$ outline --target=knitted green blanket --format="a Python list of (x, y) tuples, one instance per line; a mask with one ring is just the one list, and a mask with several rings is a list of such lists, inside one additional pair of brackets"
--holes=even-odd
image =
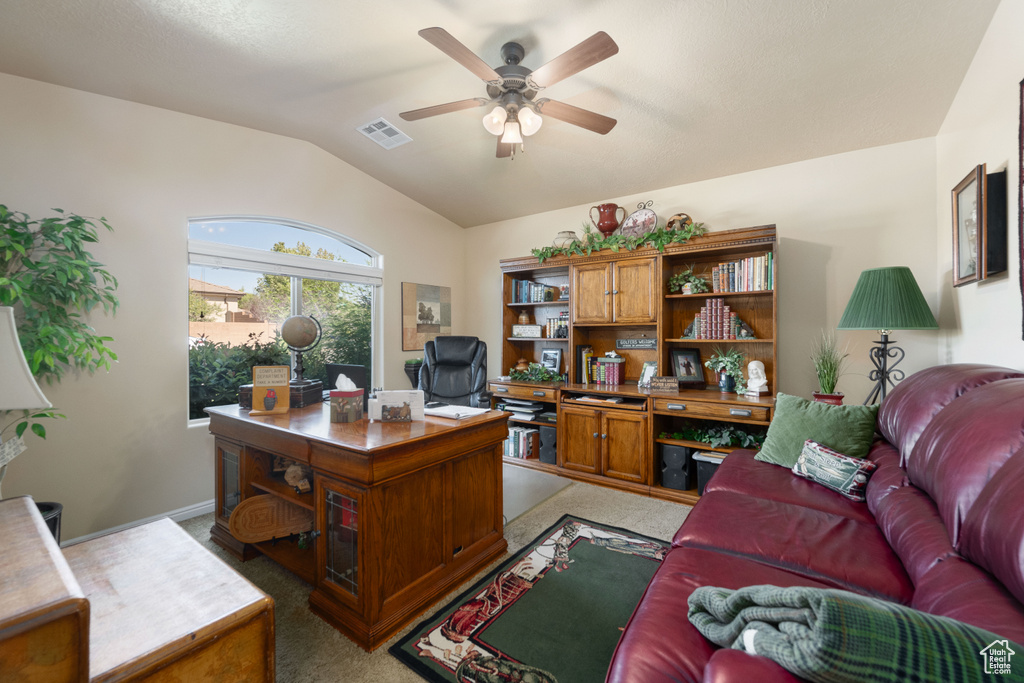
[(847, 592), (801, 587), (751, 586), (735, 590), (707, 586), (696, 589), (689, 599), (689, 619), (706, 638), (719, 645), (769, 657), (794, 674), (820, 683), (891, 682), (915, 681), (940, 683), (1024, 681), (1024, 647), (987, 631), (944, 617), (928, 614), (904, 606)]

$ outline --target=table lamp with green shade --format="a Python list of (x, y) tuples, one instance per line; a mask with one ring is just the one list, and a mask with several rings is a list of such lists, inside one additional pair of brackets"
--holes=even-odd
[(878, 330), (881, 337), (870, 351), (870, 358), (875, 367), (868, 375), (875, 384), (864, 405), (884, 400), (888, 388), (905, 377), (903, 371), (895, 368), (906, 355), (902, 348), (894, 346), (888, 335), (893, 330), (938, 329), (938, 325), (909, 267), (884, 267), (865, 270), (860, 276), (837, 328), (841, 330)]
[(43, 394), (31, 373), (20, 344), (14, 318), (13, 307), (0, 307), (0, 484), (2, 482), (8, 463), (25, 448), (19, 435), (13, 438), (3, 435), (9, 429), (13, 429), (21, 420), (17, 419), (7, 424), (7, 413), (47, 409), (52, 406)]

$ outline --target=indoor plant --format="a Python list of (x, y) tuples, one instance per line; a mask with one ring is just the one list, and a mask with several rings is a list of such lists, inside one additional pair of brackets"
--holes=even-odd
[(510, 368), (509, 375), (512, 380), (525, 381), (559, 381), (563, 378), (558, 373), (551, 370), (538, 363), (529, 363), (527, 367), (526, 371), (517, 370), (516, 367)]
[(823, 330), (820, 338), (815, 342), (810, 355), (818, 381), (819, 391), (812, 393), (814, 400), (820, 402), (833, 405), (842, 405), (844, 396), (842, 392), (836, 392), (837, 381), (845, 372), (848, 354), (845, 349), (839, 351), (834, 334)]
[(413, 388), (418, 387), (419, 381), (419, 374), (423, 364), (423, 358), (411, 358), (404, 361), (404, 369), (412, 384)]
[(744, 359), (744, 355), (734, 348), (723, 349), (716, 346), (712, 355), (704, 364), (719, 375), (719, 386), (723, 393), (743, 393), (746, 389), (744, 376), (742, 370)]
[(693, 273), (693, 266), (691, 265), (685, 270), (670, 277), (668, 281), (668, 288), (670, 292), (680, 292), (684, 294), (693, 294), (704, 293), (709, 291), (707, 280)]

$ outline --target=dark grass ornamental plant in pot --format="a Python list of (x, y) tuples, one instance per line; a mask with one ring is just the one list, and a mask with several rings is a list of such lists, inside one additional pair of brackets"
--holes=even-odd
[(837, 348), (837, 344), (834, 334), (822, 331), (821, 337), (815, 342), (810, 356), (814, 366), (820, 391), (813, 392), (812, 396), (815, 401), (833, 405), (843, 405), (844, 393), (836, 391), (837, 381), (845, 372), (848, 355), (845, 348), (841, 351)]

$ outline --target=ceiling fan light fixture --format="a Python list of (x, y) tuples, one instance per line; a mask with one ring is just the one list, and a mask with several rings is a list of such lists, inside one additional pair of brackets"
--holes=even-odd
[(519, 122), (514, 120), (504, 122), (504, 132), (500, 142), (507, 144), (523, 144), (523, 139)]
[(491, 135), (500, 135), (503, 133), (505, 124), (507, 117), (507, 112), (502, 106), (495, 106), (494, 109), (483, 117), (483, 126)]
[(518, 118), (523, 136), (530, 136), (534, 134), (540, 129), (543, 122), (542, 117), (537, 114), (530, 108), (524, 107), (519, 111)]

